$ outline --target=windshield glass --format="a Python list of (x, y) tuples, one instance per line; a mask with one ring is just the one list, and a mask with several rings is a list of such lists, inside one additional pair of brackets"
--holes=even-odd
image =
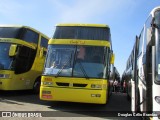
[(76, 47), (72, 46), (67, 45), (69, 46), (57, 45), (58, 46), (49, 45), (48, 47), (48, 51), (46, 63), (44, 73), (46, 75), (51, 75), (58, 76), (56, 75), (63, 76), (71, 76), (73, 67), (74, 52), (75, 48)]
[[(155, 35), (159, 37), (155, 37), (158, 38), (157, 50), (157, 54), (156, 65), (157, 63), (156, 68), (156, 80), (160, 82), (160, 11), (156, 11), (155, 14), (155, 22), (159, 29), (158, 30), (158, 34)], [(157, 73), (158, 73), (158, 74), (157, 75)]]
[(160, 27), (160, 10), (158, 11), (156, 11), (155, 14), (155, 24), (159, 26), (157, 27)]
[(158, 54), (158, 58), (156, 59), (158, 59), (157, 66), (156, 65), (157, 70), (155, 71), (158, 71), (158, 77), (157, 75), (158, 79), (156, 80), (160, 81), (160, 29), (157, 31), (159, 31), (158, 38), (158, 52), (157, 50)]
[(18, 38), (19, 32), (20, 32), (20, 28), (12, 27), (0, 27), (0, 38)]
[(104, 49), (105, 51), (104, 47), (88, 46), (78, 46), (77, 49), (76, 53), (76, 57), (75, 64), (73, 72), (73, 76), (80, 77), (87, 77), (91, 78), (89, 77), (96, 78), (103, 78), (104, 66), (105, 68), (104, 63), (105, 63), (104, 60)]
[(11, 58), (9, 57), (9, 53), (10, 45), (12, 44), (4, 43), (0, 43), (0, 70), (4, 69), (2, 70), (7, 69), (11, 69), (11, 66), (13, 58)]
[(109, 41), (110, 39), (110, 32), (109, 28), (99, 27), (77, 27), (65, 26), (67, 27), (61, 26), (57, 26), (55, 31), (54, 34), (53, 39), (79, 39), (94, 40), (105, 40)]
[(68, 76), (86, 78), (106, 78), (106, 68), (108, 64), (106, 64), (105, 55), (106, 47), (90, 46), (79, 46), (61, 45), (49, 45), (48, 50), (48, 54), (47, 56), (46, 63), (44, 71), (44, 75), (48, 75), (59, 76)]

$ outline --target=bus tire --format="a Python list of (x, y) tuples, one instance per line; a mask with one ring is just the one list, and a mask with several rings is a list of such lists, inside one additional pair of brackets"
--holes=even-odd
[(39, 78), (35, 80), (33, 87), (33, 91), (35, 94), (39, 94), (40, 90), (41, 79)]
[(130, 101), (131, 99), (127, 91), (127, 100)]
[(130, 101), (131, 99), (131, 98), (128, 93), (128, 87), (126, 91), (127, 96), (127, 100)]
[(111, 88), (112, 87), (108, 86), (108, 93), (106, 97), (107, 97), (106, 100), (106, 105), (108, 103), (111, 95), (112, 95), (112, 91), (111, 90), (110, 92)]
[(137, 99), (136, 103), (137, 101), (137, 106), (136, 109), (137, 107), (136, 112), (139, 113), (140, 113), (140, 93), (138, 89)]

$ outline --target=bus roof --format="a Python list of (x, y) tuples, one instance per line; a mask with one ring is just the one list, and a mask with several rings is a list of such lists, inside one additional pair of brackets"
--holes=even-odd
[(0, 27), (12, 27), (23, 28), (27, 28), (32, 30), (40, 34), (42, 34), (45, 38), (49, 39), (50, 38), (41, 32), (31, 27), (22, 25), (12, 25), (0, 24)]
[(64, 24), (58, 24), (55, 26), (76, 26), (89, 27), (104, 27), (107, 28), (105, 27), (109, 28), (109, 26), (105, 24), (77, 24), (75, 23), (71, 24), (68, 23)]
[(153, 17), (154, 16), (154, 12), (158, 10), (160, 10), (160, 6), (158, 6), (154, 8), (150, 13)]

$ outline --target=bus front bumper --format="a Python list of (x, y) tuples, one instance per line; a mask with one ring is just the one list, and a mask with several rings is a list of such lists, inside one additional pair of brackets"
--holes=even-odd
[(40, 98), (41, 100), (56, 101), (61, 101), (74, 102), (91, 103), (102, 104), (106, 104), (107, 100), (107, 94), (106, 90), (101, 90), (85, 89), (81, 89), (75, 88), (77, 89), (69, 88), (63, 88), (53, 87), (55, 88), (51, 87), (45, 87), (41, 86), (40, 91)]
[(12, 90), (10, 84), (10, 79), (6, 79), (0, 78), (0, 90)]

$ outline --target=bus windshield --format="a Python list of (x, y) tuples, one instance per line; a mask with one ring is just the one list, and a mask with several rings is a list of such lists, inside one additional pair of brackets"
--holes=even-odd
[(155, 14), (155, 23), (158, 28), (158, 38), (157, 51), (157, 59), (156, 62), (157, 60), (156, 65), (156, 77), (157, 75), (156, 80), (160, 82), (160, 11), (156, 11)]
[(97, 27), (79, 27), (75, 26), (77, 27), (69, 26), (57, 26), (54, 34), (53, 39), (79, 39), (94, 40), (105, 40), (109, 41), (110, 39), (110, 32), (109, 28)]
[(18, 38), (19, 32), (20, 32), (20, 28), (14, 27), (0, 27), (0, 38)]
[(12, 44), (6, 43), (0, 43), (0, 70), (4, 70), (7, 69), (5, 70), (11, 69), (11, 65), (12, 65), (13, 58), (11, 58), (9, 57), (9, 53), (10, 45)]
[(106, 68), (105, 55), (106, 47), (92, 46), (80, 46), (62, 45), (49, 45), (48, 50), (48, 54), (44, 71), (44, 75), (48, 75), (59, 76), (65, 76), (85, 78), (106, 78)]

